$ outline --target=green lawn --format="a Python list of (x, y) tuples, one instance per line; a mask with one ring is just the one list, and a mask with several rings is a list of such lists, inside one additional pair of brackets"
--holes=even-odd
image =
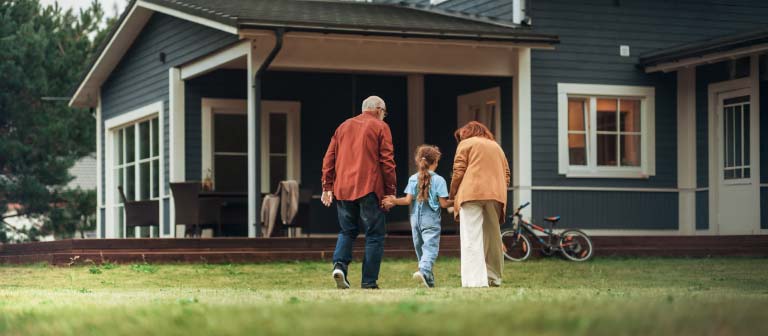
[(140, 335), (328, 334), (341, 335), (623, 335), (768, 335), (768, 259), (719, 258), (711, 259), (637, 259), (604, 258), (581, 264), (555, 259), (542, 259), (521, 263), (506, 263), (504, 287), (485, 289), (460, 289), (458, 259), (440, 258), (436, 266), (437, 288), (429, 290), (418, 287), (410, 278), (416, 263), (410, 260), (388, 260), (382, 266), (380, 282), (383, 290), (367, 291), (359, 289), (360, 263), (354, 263), (350, 270), (354, 289), (342, 291), (334, 289), (329, 263), (311, 262), (234, 265), (122, 265), (58, 267), (35, 265), (18, 267), (0, 266), (0, 333), (23, 335), (81, 335), (85, 334)]

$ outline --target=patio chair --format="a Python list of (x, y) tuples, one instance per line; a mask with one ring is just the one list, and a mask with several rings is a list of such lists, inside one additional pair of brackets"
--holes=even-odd
[(212, 228), (214, 231), (214, 236), (221, 235), (222, 231), (221, 216), (222, 201), (217, 198), (200, 198), (199, 195), (201, 186), (199, 182), (180, 182), (169, 184), (174, 198), (175, 214), (175, 221), (185, 225), (185, 236), (195, 236), (200, 237), (203, 228)]
[(151, 200), (129, 201), (126, 197), (122, 186), (117, 187), (124, 205), (125, 217), (126, 232), (125, 236), (128, 237), (128, 233), (131, 229), (135, 232), (135, 227), (149, 227), (150, 233), (150, 238), (152, 235), (152, 227), (157, 228), (159, 233), (159, 200)]

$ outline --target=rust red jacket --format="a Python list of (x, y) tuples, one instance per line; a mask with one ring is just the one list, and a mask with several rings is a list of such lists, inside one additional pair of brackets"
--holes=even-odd
[(396, 195), (396, 177), (392, 138), (389, 126), (378, 118), (372, 113), (365, 112), (355, 117), (348, 119), (337, 128), (331, 140), (323, 161), (322, 176), (323, 191), (333, 191), (336, 199), (349, 201), (356, 200), (372, 192), (376, 193), (380, 201), (386, 195)]

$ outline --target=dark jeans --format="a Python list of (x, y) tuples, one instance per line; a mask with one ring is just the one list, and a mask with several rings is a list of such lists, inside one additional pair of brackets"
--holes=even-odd
[(366, 238), (362, 269), (362, 280), (361, 284), (363, 287), (376, 285), (383, 253), (383, 246), (386, 229), (385, 224), (385, 214), (380, 207), (380, 203), (376, 194), (372, 193), (353, 201), (337, 201), (337, 207), (338, 217), (341, 230), (339, 234), (333, 258), (334, 264), (340, 262), (346, 267), (351, 261), (353, 244), (359, 233), (358, 225), (362, 225)]

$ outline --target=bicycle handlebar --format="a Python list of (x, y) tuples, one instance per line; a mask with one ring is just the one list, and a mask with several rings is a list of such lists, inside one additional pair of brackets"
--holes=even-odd
[(528, 202), (527, 202), (522, 205), (518, 208), (518, 211), (523, 209), (530, 205), (530, 201)]

